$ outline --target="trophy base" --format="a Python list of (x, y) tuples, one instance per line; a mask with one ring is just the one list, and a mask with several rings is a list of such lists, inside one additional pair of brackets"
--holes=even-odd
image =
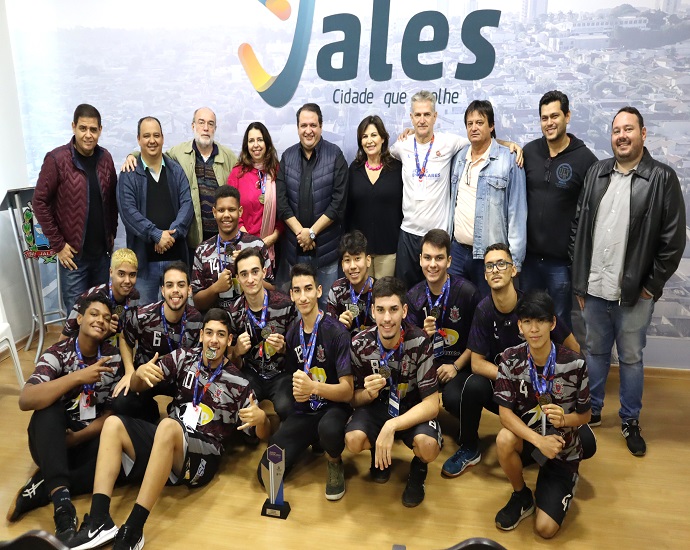
[(286, 520), (291, 510), (289, 503), (285, 500), (282, 505), (276, 504), (271, 504), (270, 499), (266, 499), (262, 508), (261, 515), (264, 516), (277, 518)]

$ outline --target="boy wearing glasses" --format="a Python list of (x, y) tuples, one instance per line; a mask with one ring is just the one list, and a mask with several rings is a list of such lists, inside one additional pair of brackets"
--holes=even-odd
[[(459, 399), (460, 432), (458, 442), (460, 446), (457, 452), (444, 463), (442, 473), (448, 477), (457, 477), (468, 467), (477, 464), (481, 459), (478, 430), (483, 408), (497, 414), (499, 408), (493, 400), (494, 385), (498, 372), (497, 364), (504, 350), (522, 343), (524, 339), (519, 330), (515, 309), (521, 293), (514, 288), (513, 278), (518, 274), (509, 247), (501, 242), (487, 247), (484, 258), (484, 275), (492, 293), (480, 302), (475, 311), (467, 347), (471, 350), (471, 372), (468, 376)], [(557, 343), (579, 353), (579, 345), (565, 324), (557, 319), (551, 338)]]

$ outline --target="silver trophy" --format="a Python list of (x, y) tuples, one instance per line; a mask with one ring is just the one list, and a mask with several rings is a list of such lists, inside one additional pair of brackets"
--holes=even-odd
[[(283, 492), (283, 479), (285, 471), (285, 450), (274, 444), (267, 448), (267, 458), (269, 463), (268, 474), (269, 484), (266, 488), (269, 496), (265, 501), (263, 505), (261, 514), (264, 516), (286, 519), (290, 512), (290, 506), (288, 502), (284, 501)], [(266, 467), (262, 464), (262, 474), (265, 474)], [(266, 479), (266, 475), (262, 475), (262, 479)]]

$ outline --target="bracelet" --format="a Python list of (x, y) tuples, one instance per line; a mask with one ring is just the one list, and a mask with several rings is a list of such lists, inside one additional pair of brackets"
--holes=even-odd
[(461, 369), (454, 363), (453, 362), (453, 366), (456, 372), (459, 372)]

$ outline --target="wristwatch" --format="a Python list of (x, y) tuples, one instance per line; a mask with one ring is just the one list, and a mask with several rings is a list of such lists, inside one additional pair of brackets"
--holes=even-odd
[(313, 228), (309, 228), (309, 236), (311, 240), (315, 240), (316, 236), (315, 231), (314, 233)]

